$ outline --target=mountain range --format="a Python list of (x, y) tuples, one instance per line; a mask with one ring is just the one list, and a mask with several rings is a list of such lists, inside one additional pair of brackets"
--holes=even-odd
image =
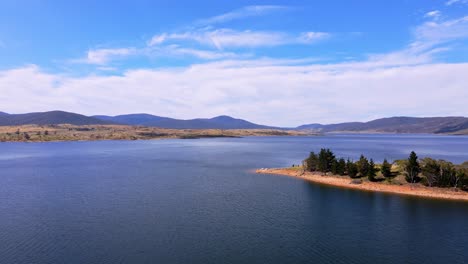
[(324, 132), (371, 132), (394, 133), (464, 133), (468, 132), (468, 118), (464, 117), (425, 117), (421, 118), (413, 117), (392, 117), (388, 118), (383, 118), (374, 120), (367, 122), (353, 122), (333, 124), (326, 125), (318, 124), (310, 124), (297, 127), (297, 129), (305, 129)]
[(323, 125), (315, 123), (303, 125), (295, 128), (284, 128), (261, 125), (250, 122), (242, 119), (238, 119), (228, 116), (219, 116), (212, 118), (201, 118), (185, 120), (158, 116), (147, 114), (133, 114), (113, 116), (100, 115), (90, 116), (61, 111), (52, 111), (48, 112), (41, 112), (21, 114), (9, 114), (4, 112), (0, 112), (0, 126), (10, 126), (32, 124), (40, 125), (61, 124), (84, 125), (99, 125), (114, 124), (155, 127), (177, 129), (286, 129), (309, 130), (316, 132), (369, 132), (392, 133), (443, 133), (468, 134), (468, 118), (464, 117), (394, 117), (377, 119), (367, 122), (353, 122)]
[(259, 125), (242, 119), (238, 119), (228, 116), (219, 116), (212, 118), (201, 118), (185, 120), (157, 116), (146, 114), (128, 114), (130, 115), (108, 116), (97, 115), (92, 117), (101, 120), (118, 124), (137, 125), (144, 126), (179, 129), (264, 129), (275, 128), (270, 126)]

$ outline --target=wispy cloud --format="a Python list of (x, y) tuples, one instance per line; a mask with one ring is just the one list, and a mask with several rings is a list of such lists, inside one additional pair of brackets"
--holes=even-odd
[(228, 22), (234, 20), (248, 17), (265, 15), (276, 11), (285, 10), (289, 8), (285, 6), (275, 5), (255, 5), (253, 6), (248, 6), (228, 12), (220, 15), (214, 16), (210, 18), (200, 20), (195, 23), (197, 25), (210, 25)]
[(448, 6), (450, 6), (454, 4), (468, 4), (468, 0), (450, 0), (445, 3)]
[(310, 43), (325, 39), (331, 37), (331, 35), (330, 33), (322, 32), (302, 32), (298, 38), (299, 41), (305, 43)]
[(461, 18), (443, 21), (438, 22), (430, 21), (432, 22), (427, 22), (419, 26), (415, 29), (415, 35), (417, 40), (420, 41), (442, 43), (453, 40), (459, 39), (463, 39), (468, 37), (468, 16), (466, 16)]
[(134, 48), (108, 48), (104, 49), (93, 49), (88, 51), (85, 58), (71, 60), (75, 63), (80, 63), (100, 65), (104, 65), (115, 59), (124, 58), (134, 54), (138, 53), (138, 49)]
[(177, 40), (180, 41), (194, 41), (204, 45), (212, 46), (218, 49), (230, 48), (276, 46), (290, 44), (307, 44), (328, 38), (331, 34), (323, 32), (305, 32), (295, 36), (282, 32), (245, 30), (241, 31), (230, 29), (216, 29), (218, 30), (206, 31), (201, 31), (178, 33), (169, 34), (165, 33), (154, 36), (148, 43), (149, 46), (159, 45), (165, 42)]
[(173, 44), (175, 45), (170, 45), (148, 50), (149, 52), (158, 56), (164, 56), (175, 57), (180, 56), (184, 57), (188, 56), (195, 57), (201, 59), (207, 60), (230, 59), (235, 59), (246, 58), (252, 56), (249, 54), (242, 54), (231, 52), (226, 52), (215, 50), (215, 51), (203, 49), (190, 48), (186, 48)]
[(436, 19), (440, 18), (441, 14), (442, 13), (438, 10), (432, 10), (434, 11), (427, 12), (424, 16), (424, 17), (429, 18)]

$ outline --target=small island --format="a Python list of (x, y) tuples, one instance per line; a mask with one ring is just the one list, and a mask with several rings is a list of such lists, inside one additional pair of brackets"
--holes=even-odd
[(468, 161), (457, 165), (447, 161), (428, 158), (419, 159), (414, 150), (407, 159), (390, 162), (385, 158), (381, 164), (374, 163), (373, 159), (369, 159), (362, 154), (357, 161), (341, 158), (336, 158), (332, 151), (328, 149), (321, 149), (318, 154), (311, 152), (308, 158), (303, 161), (301, 165), (294, 165), (288, 168), (264, 168), (256, 170), (256, 173), (281, 175), (295, 177), (316, 183), (365, 191), (380, 192), (439, 199), (444, 199), (464, 201), (468, 201)]

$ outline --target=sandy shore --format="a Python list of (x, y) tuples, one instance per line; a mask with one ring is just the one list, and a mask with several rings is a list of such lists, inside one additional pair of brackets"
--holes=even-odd
[(303, 173), (302, 171), (292, 168), (269, 168), (267, 169), (260, 169), (256, 170), (256, 173), (281, 175), (295, 177), (317, 183), (334, 186), (353, 189), (366, 191), (381, 192), (429, 198), (438, 199), (456, 200), (468, 202), (468, 192), (458, 191), (452, 189), (444, 188), (426, 187), (419, 184), (415, 184), (393, 185), (384, 183), (364, 181), (360, 184), (352, 184), (350, 178), (345, 176), (323, 176), (317, 173), (307, 172)]

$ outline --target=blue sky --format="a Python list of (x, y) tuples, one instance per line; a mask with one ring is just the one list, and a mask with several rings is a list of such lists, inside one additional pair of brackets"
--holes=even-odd
[[(318, 122), (329, 123), (401, 115), (426, 116), (467, 115), (468, 51), (468, 0), (326, 1), (72, 1), (17, 1), (7, 0), (0, 3), (0, 99), (2, 106), (0, 110), (13, 113), (59, 109), (87, 114), (115, 114), (143, 112), (180, 118), (208, 117), (225, 114), (273, 125), (295, 125)], [(408, 96), (419, 96), (418, 103), (411, 102)]]

